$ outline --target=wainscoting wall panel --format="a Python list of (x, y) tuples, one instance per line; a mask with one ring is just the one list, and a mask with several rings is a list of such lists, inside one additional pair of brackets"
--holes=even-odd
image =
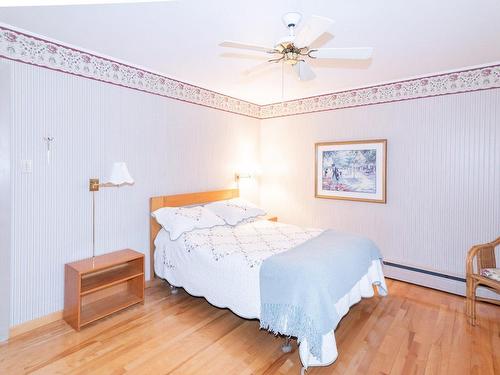
[[(261, 121), (261, 159), (263, 170), (261, 181), (261, 204), (284, 221), (310, 226), (329, 228), (358, 233), (372, 238), (380, 247), (387, 261), (457, 276), (464, 277), (466, 251), (474, 244), (491, 241), (500, 235), (500, 89), (422, 99), (271, 119)], [(386, 138), (388, 142), (387, 204), (367, 203), (314, 198), (314, 142)]]
[[(254, 163), (259, 156), (259, 121), (248, 117), (181, 102), (137, 91), (24, 64), (5, 61), (1, 63), (12, 67), (12, 186), (13, 198), (11, 279), (11, 326), (63, 309), (64, 263), (92, 256), (91, 227), (91, 194), (88, 190), (88, 178), (99, 177), (103, 182), (113, 161), (125, 161), (136, 182), (134, 186), (101, 189), (96, 195), (96, 245), (98, 254), (128, 247), (149, 254), (149, 200), (151, 196), (234, 187), (234, 174), (238, 165)], [(54, 137), (49, 163), (43, 137)], [(259, 198), (255, 187), (249, 187), (242, 194), (255, 201)], [(22, 166), (25, 160), (32, 161), (32, 173), (23, 172)]]

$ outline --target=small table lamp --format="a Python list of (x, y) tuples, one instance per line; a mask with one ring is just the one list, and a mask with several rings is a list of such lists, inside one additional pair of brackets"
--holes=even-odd
[(89, 181), (89, 189), (92, 193), (92, 238), (93, 254), (93, 258), (95, 258), (95, 192), (99, 190), (100, 187), (117, 187), (125, 185), (131, 185), (135, 183), (129, 172), (127, 166), (125, 162), (114, 162), (111, 172), (108, 179), (109, 180), (102, 184), (99, 183), (99, 179), (95, 178), (91, 178)]

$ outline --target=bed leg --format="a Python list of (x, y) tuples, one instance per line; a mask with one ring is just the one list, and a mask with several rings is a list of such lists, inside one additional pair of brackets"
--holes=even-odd
[(170, 290), (172, 295), (174, 295), (178, 294), (179, 291), (178, 288), (172, 285), (170, 285)]
[(282, 352), (286, 353), (290, 353), (292, 350), (291, 340), (290, 336), (289, 336), (285, 338), (283, 343), (281, 347)]

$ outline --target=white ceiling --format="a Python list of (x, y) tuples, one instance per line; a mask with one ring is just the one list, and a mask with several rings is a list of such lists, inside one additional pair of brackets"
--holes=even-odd
[(375, 48), (372, 60), (367, 62), (315, 61), (311, 63), (318, 77), (313, 81), (299, 82), (287, 67), (284, 77), (284, 100), (293, 99), (474, 65), (500, 61), (500, 0), (422, 0), (418, 1), (386, 0), (259, 0), (247, 1), (225, 0), (180, 0), (176, 1), (131, 4), (89, 5), (38, 7), (0, 8), (0, 21), (33, 32), (144, 67), (174, 78), (259, 104), (282, 101), (281, 65), (277, 64), (257, 74), (246, 76), (242, 72), (264, 61), (258, 52), (240, 52), (219, 47), (218, 43), (227, 39), (266, 45), (271, 45), (288, 32), (281, 22), (281, 15), (288, 11), (300, 11), (305, 19), (311, 15), (320, 15), (332, 18), (336, 21), (331, 34), (325, 34), (320, 41), (326, 47), (340, 47), (371, 46)]

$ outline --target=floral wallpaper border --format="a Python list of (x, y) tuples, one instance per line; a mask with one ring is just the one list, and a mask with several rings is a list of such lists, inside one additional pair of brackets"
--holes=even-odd
[(108, 83), (174, 99), (259, 119), (265, 119), (385, 103), (496, 88), (500, 88), (500, 63), (493, 65), (405, 80), (368, 87), (332, 93), (265, 105), (255, 104), (170, 78), (116, 61), (5, 27), (0, 24), (0, 57)]
[(332, 93), (272, 104), (260, 106), (260, 118), (263, 119), (295, 115), (339, 109), (400, 101), (459, 93), (497, 88), (500, 88), (500, 64), (475, 68), (412, 79), (345, 91)]
[(170, 98), (255, 118), (259, 118), (260, 106), (252, 103), (179, 81), (151, 72), (66, 46), (4, 27), (0, 25), (0, 57), (96, 80), (146, 92)]

